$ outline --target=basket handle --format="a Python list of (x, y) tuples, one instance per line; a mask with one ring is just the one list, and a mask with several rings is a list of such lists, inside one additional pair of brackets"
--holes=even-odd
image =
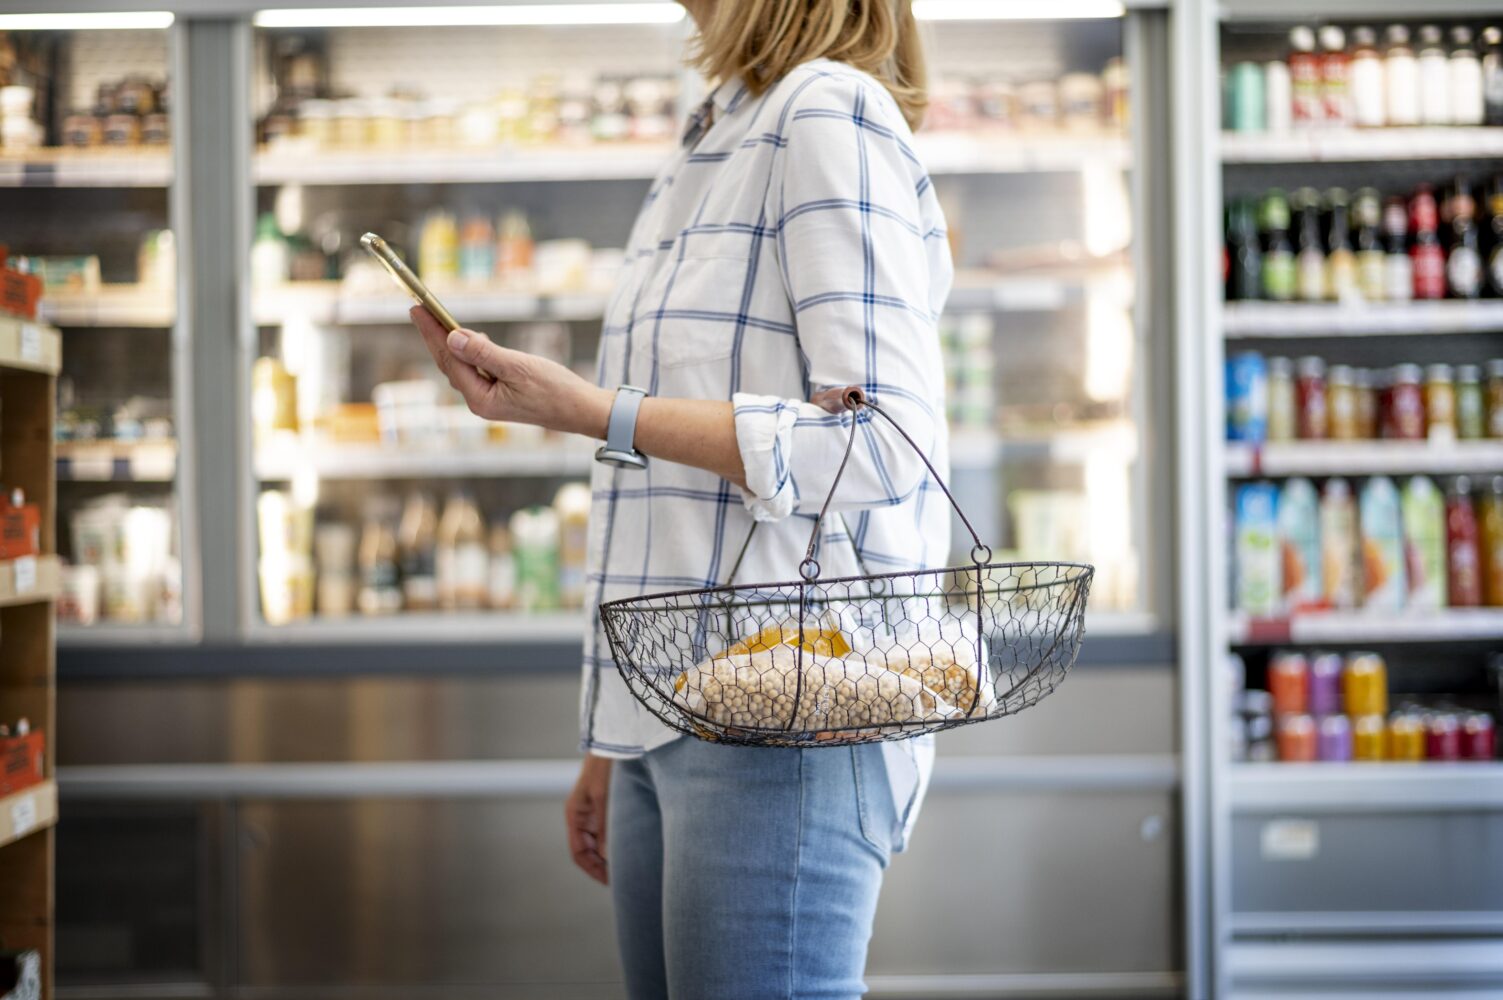
[(858, 422), (855, 415), (864, 406), (887, 421), (913, 449), (943, 493), (973, 539), (973, 546), (970, 554), (973, 563), (979, 566), (990, 561), (993, 551), (984, 544), (944, 481), (917, 443), (891, 416), (871, 401), (860, 386), (829, 387), (812, 394), (810, 401), (834, 415), (848, 409), (853, 415), (848, 442), (826, 497), (816, 518), (804, 558), (799, 567), (800, 577), (809, 582), (819, 577), (820, 567), (814, 556), (819, 539), (821, 526), (853, 450)]

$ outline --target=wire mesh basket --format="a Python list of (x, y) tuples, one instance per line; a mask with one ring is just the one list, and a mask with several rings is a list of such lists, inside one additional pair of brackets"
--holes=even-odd
[[(854, 386), (823, 394), (826, 408), (854, 410), (846, 451), (815, 524), (797, 581), (726, 586), (648, 595), (603, 603), (599, 610), (615, 661), (630, 691), (647, 709), (671, 728), (706, 740), (739, 745), (809, 747), (900, 739), (1017, 713), (1041, 700), (1065, 678), (1084, 638), (1084, 613), (1095, 568), (1086, 564), (1055, 562), (996, 563), (928, 459), (904, 430)], [(850, 456), (863, 407), (887, 421), (920, 456), (973, 538), (970, 566), (822, 579), (816, 553), (821, 526)]]

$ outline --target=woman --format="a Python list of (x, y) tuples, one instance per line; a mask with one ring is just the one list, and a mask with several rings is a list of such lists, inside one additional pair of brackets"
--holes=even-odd
[[(859, 385), (914, 437), (941, 471), (947, 464), (942, 365), (936, 326), (952, 277), (942, 214), (910, 136), (925, 102), (921, 51), (908, 0), (693, 0), (686, 4), (699, 29), (692, 62), (718, 85), (687, 125), (681, 148), (652, 186), (629, 241), (625, 269), (606, 313), (596, 386), (556, 364), (499, 347), (475, 331), (444, 332), (421, 308), (413, 313), (437, 362), (477, 414), (607, 440), (592, 482), (589, 604), (647, 592), (723, 585), (754, 521), (762, 523), (735, 571), (738, 583), (789, 579), (799, 565), (812, 521), (846, 445), (852, 414), (834, 414), (810, 401), (823, 387)], [(599, 625), (586, 637), (581, 719), (585, 762), (566, 808), (570, 850), (579, 867), (612, 889), (629, 996), (681, 1000), (858, 997), (882, 871), (911, 829), (933, 761), (930, 740), (807, 750), (729, 747), (678, 736), (637, 704), (623, 685)], [(949, 512), (922, 463), (896, 434), (866, 413), (819, 552), (826, 576), (941, 566), (948, 553)]]

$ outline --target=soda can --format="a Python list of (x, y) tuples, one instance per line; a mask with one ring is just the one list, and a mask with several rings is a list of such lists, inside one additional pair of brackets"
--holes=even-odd
[(1281, 762), (1309, 762), (1317, 759), (1317, 728), (1314, 718), (1306, 714), (1283, 715), (1279, 720), (1276, 730), (1276, 739), (1278, 758)]
[(1433, 712), (1425, 718), (1426, 737), (1425, 756), (1427, 760), (1438, 761), (1455, 761), (1460, 759), (1462, 743), (1460, 721), (1455, 713), (1448, 712)]
[(1271, 656), (1268, 671), (1268, 687), (1272, 696), (1274, 712), (1278, 715), (1306, 713), (1309, 709), (1310, 670), (1308, 660), (1302, 653), (1282, 651)]
[(1318, 716), (1338, 714), (1343, 711), (1341, 690), (1344, 661), (1339, 653), (1318, 653), (1309, 658), (1309, 711)]
[(1412, 712), (1401, 711), (1395, 713), (1389, 718), (1386, 744), (1387, 758), (1394, 761), (1421, 761), (1425, 758), (1426, 744), (1426, 731), (1423, 717)]
[(1384, 718), (1376, 714), (1352, 717), (1352, 759), (1364, 761), (1380, 761), (1387, 757), (1385, 734), (1386, 730)]
[(1343, 674), (1343, 696), (1346, 713), (1353, 715), (1387, 715), (1388, 707), (1386, 665), (1382, 657), (1375, 653), (1353, 653), (1348, 656)]
[(1350, 761), (1354, 754), (1354, 737), (1352, 724), (1346, 715), (1325, 715), (1318, 721), (1317, 752), (1318, 759), (1322, 761)]
[(1488, 761), (1494, 759), (1496, 754), (1495, 725), (1492, 716), (1484, 712), (1466, 713), (1462, 721), (1461, 747), (1463, 759)]

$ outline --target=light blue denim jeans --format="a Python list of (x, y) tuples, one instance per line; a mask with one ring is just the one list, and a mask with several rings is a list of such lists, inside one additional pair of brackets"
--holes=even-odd
[(864, 994), (863, 972), (881, 880), (899, 830), (880, 744), (802, 750), (732, 747), (684, 738), (614, 765), (608, 804), (608, 861), (620, 948), (630, 1000), (853, 1000)]

